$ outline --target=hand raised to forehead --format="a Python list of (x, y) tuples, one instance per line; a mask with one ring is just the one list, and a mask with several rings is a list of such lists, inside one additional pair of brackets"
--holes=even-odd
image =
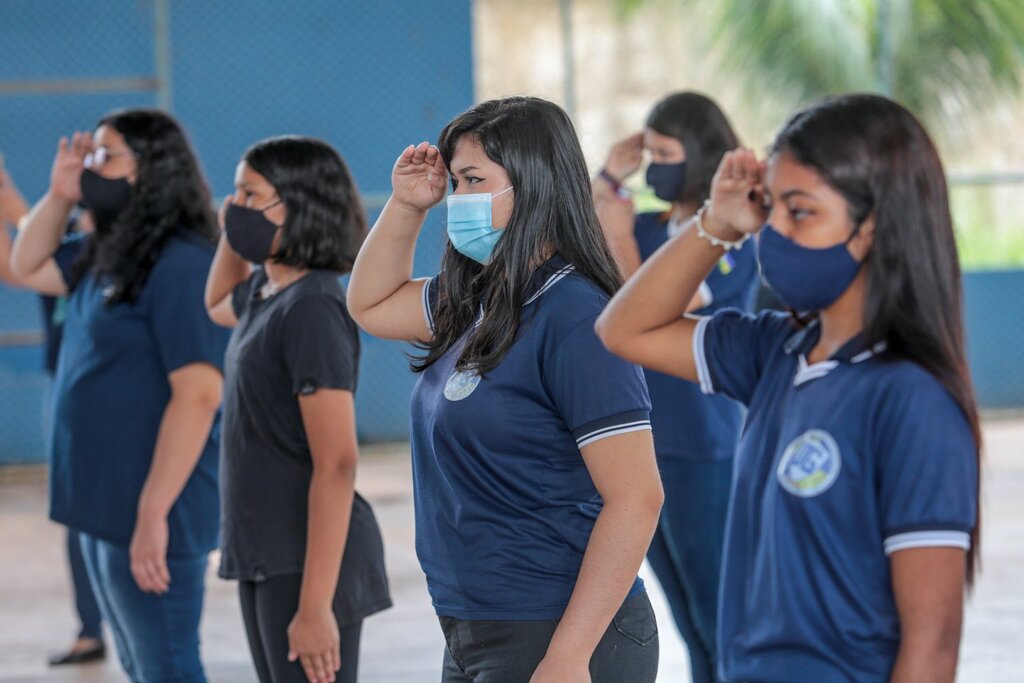
[(417, 210), (427, 210), (441, 201), (446, 195), (448, 172), (437, 147), (423, 142), (416, 146), (411, 145), (404, 150), (396, 162), (392, 174), (393, 196), (395, 201)]
[(764, 178), (766, 167), (765, 162), (759, 161), (751, 150), (740, 148), (725, 154), (713, 178), (710, 195), (710, 206), (708, 210), (708, 216), (717, 223), (742, 234), (756, 233), (768, 218), (764, 206)]
[(80, 180), (86, 155), (92, 151), (94, 146), (92, 134), (88, 132), (75, 132), (70, 141), (65, 136), (60, 139), (57, 152), (51, 171), (51, 192), (57, 196), (71, 203), (76, 203), (81, 200)]

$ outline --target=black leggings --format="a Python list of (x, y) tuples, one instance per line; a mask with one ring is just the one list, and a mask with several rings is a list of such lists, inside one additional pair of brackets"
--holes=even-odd
[[(250, 650), (260, 683), (309, 683), (300, 662), (288, 662), (288, 642), (287, 629), (298, 608), (302, 575), (280, 575), (260, 582), (239, 581), (239, 592), (242, 614)], [(341, 668), (337, 675), (336, 683), (356, 683), (362, 621), (340, 627)]]

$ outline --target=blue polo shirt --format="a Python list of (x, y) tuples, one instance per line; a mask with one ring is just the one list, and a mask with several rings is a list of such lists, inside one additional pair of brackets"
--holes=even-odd
[[(579, 449), (608, 437), (650, 428), (648, 395), (640, 369), (607, 353), (594, 331), (594, 323), (609, 299), (604, 292), (557, 255), (534, 273), (524, 304), (518, 337), (500, 364), (485, 376), (453, 370), (470, 332), (420, 376), (412, 394), (411, 421), (417, 552), (437, 615), (470, 620), (533, 620), (561, 618), (572, 593), (592, 529), (602, 504)], [(439, 287), (436, 277), (425, 286), (424, 311), (431, 328)], [(644, 590), (639, 577), (630, 594)], [(625, 452), (615, 457), (633, 457)]]
[[(87, 273), (69, 295), (54, 387), (54, 433), (50, 482), (51, 517), (54, 521), (127, 548), (134, 528), (139, 497), (150, 468), (162, 418), (171, 396), (168, 374), (191, 363), (207, 363), (221, 370), (229, 331), (212, 324), (206, 313), (202, 295), (213, 254), (213, 246), (182, 230), (165, 243), (136, 302), (108, 305), (104, 295), (106, 280)], [(192, 556), (212, 550), (217, 545), (219, 506), (217, 483), (219, 416), (193, 473), (169, 513), (169, 556)], [(54, 256), (66, 282), (70, 282), (72, 266), (87, 238), (73, 238), (64, 243)]]
[(975, 524), (977, 470), (976, 444), (965, 415), (941, 384), (920, 366), (886, 351), (883, 345), (866, 351), (855, 338), (828, 360), (809, 365), (806, 359), (821, 334), (817, 322), (798, 332), (787, 315), (769, 311), (755, 317), (731, 310), (699, 321), (693, 344), (701, 387), (739, 400), (750, 408), (737, 452), (733, 491), (724, 554), (719, 623), (720, 676), (727, 682), (866, 683), (888, 681), (900, 641), (900, 626), (893, 595), (889, 555), (906, 548), (941, 546), (969, 548), (969, 533)]
[[(739, 404), (723, 396), (703, 396), (695, 384), (645, 368), (645, 375), (652, 403), (651, 420), (654, 432), (655, 447), (659, 458), (679, 458), (716, 460), (733, 458), (742, 420), (742, 410)], [(742, 248), (724, 255), (702, 285), (702, 294), (709, 303), (697, 311), (697, 315), (709, 315), (723, 308), (735, 308), (750, 311), (757, 287), (758, 271), (753, 241), (749, 241)], [(634, 233), (642, 260), (650, 258), (670, 237), (671, 227), (662, 212), (637, 214)]]

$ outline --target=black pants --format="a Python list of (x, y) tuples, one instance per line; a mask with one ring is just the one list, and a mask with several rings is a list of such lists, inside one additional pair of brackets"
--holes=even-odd
[[(545, 655), (559, 620), (525, 621), (470, 621), (441, 616), (441, 625), (447, 642), (441, 683), (527, 683)], [(593, 683), (654, 683), (657, 674), (659, 651), (658, 634), (654, 613), (647, 595), (643, 593), (626, 599), (599, 643), (591, 659), (590, 670)]]
[[(260, 683), (309, 683), (300, 662), (288, 662), (288, 642), (287, 629), (298, 608), (302, 575), (294, 574), (273, 577), (259, 582), (239, 581), (239, 592), (242, 614), (250, 650)], [(357, 679), (359, 648), (362, 625), (360, 621), (340, 628), (340, 643), (341, 667), (336, 679), (338, 683), (356, 683)]]

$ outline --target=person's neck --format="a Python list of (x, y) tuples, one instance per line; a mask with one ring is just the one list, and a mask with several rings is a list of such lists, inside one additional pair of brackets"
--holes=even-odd
[(670, 218), (680, 224), (692, 217), (696, 212), (696, 207), (689, 203), (681, 203), (675, 202), (672, 204)]
[(271, 260), (264, 262), (264, 267), (268, 280), (268, 285), (267, 289), (270, 294), (276, 293), (298, 280), (308, 273), (308, 269), (277, 263)]
[(818, 341), (808, 356), (808, 362), (812, 364), (829, 359), (846, 344), (863, 330), (863, 318), (866, 289), (866, 277), (863, 270), (839, 299), (828, 308), (819, 313), (819, 321), (821, 332)]

